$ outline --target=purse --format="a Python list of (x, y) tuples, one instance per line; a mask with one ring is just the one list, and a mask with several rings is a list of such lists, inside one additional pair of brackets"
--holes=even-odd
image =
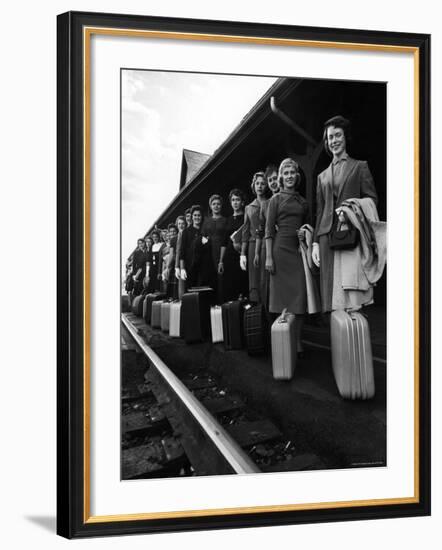
[(329, 247), (334, 250), (347, 250), (355, 248), (359, 242), (359, 232), (346, 216), (343, 222), (339, 221), (338, 216), (336, 216), (329, 235)]

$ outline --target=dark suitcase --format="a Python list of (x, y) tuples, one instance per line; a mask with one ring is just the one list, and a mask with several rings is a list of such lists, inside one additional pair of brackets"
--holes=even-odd
[(375, 386), (371, 342), (368, 322), (365, 316), (357, 312), (349, 313), (343, 310), (336, 310), (331, 313), (330, 324), (331, 332), (332, 366), (337, 387), (341, 396), (348, 399), (371, 399), (375, 394)]
[(161, 327), (161, 323), (162, 305), (165, 301), (161, 299), (162, 300), (155, 300), (152, 304), (152, 309), (151, 324), (152, 328), (156, 328), (160, 329)]
[(222, 316), (223, 324), (224, 344), (226, 350), (233, 350), (242, 349), (243, 345), (243, 318), (245, 302), (241, 300), (228, 302), (222, 305)]
[(264, 306), (260, 304), (255, 305), (247, 304), (244, 309), (244, 338), (246, 347), (249, 355), (261, 355), (267, 352), (268, 346), (268, 329), (266, 312)]
[(274, 379), (281, 380), (288, 380), (292, 378), (296, 367), (297, 358), (296, 333), (296, 320), (295, 315), (284, 310), (280, 316), (274, 322), (271, 329), (272, 357), (272, 367)]
[(189, 289), (189, 291), (183, 295), (181, 309), (181, 334), (187, 344), (204, 341), (210, 338), (210, 308), (214, 301), (214, 290), (208, 287), (198, 287), (200, 288)]
[(132, 312), (137, 316), (141, 317), (143, 313), (143, 302), (145, 298), (145, 296), (141, 294), (135, 297), (132, 303)]
[(146, 324), (151, 324), (152, 307), (152, 303), (156, 300), (162, 299), (166, 297), (164, 293), (155, 292), (157, 293), (151, 293), (146, 295), (143, 305), (143, 318)]

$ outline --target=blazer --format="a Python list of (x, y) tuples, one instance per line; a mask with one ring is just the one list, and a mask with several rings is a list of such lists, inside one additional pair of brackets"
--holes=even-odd
[(342, 181), (335, 200), (333, 192), (333, 182), (332, 163), (322, 172), (318, 176), (316, 198), (317, 203), (316, 222), (313, 238), (313, 242), (318, 242), (320, 236), (329, 233), (332, 226), (335, 209), (341, 205), (346, 199), (355, 198), (371, 198), (377, 205), (377, 195), (372, 175), (366, 161), (361, 161), (348, 157), (344, 169)]

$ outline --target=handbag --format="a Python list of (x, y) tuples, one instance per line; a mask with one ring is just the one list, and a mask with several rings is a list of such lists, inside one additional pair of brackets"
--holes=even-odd
[(355, 248), (359, 242), (359, 232), (355, 227), (348, 219), (345, 215), (345, 221), (339, 221), (338, 216), (336, 216), (329, 235), (329, 247), (334, 250), (347, 250)]

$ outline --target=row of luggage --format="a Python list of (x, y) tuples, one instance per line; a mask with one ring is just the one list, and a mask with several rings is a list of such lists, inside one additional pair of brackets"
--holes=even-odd
[[(181, 301), (166, 300), (166, 294), (156, 293), (136, 297), (131, 305), (133, 313), (144, 318), (145, 322), (168, 333), (172, 337), (182, 337), (188, 344), (210, 340), (214, 343), (224, 343), (225, 349), (230, 350), (246, 348), (250, 355), (263, 355), (271, 344), (273, 375), (275, 379), (287, 380), (292, 378), (296, 367), (297, 356), (296, 339), (296, 316), (285, 310), (272, 324), (268, 343), (268, 322), (264, 307), (260, 304), (251, 304), (242, 299), (229, 302), (220, 306), (214, 304), (215, 295), (212, 289), (205, 287), (189, 289), (182, 297)], [(332, 368), (338, 389), (342, 397), (352, 399), (368, 399), (373, 397), (375, 392), (373, 366), (370, 335), (367, 319), (360, 312), (333, 311), (330, 318), (331, 330)]]

